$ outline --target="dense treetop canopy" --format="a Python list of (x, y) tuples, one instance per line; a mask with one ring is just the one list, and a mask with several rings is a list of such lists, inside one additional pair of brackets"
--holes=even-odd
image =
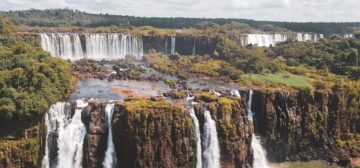
[(32, 9), (30, 10), (25, 10), (4, 12), (0, 12), (0, 16), (3, 16), (12, 21), (17, 25), (22, 25), (46, 27), (63, 27), (68, 26), (89, 27), (112, 26), (133, 26), (137, 27), (142, 26), (150, 26), (160, 28), (167, 28), (178, 29), (183, 28), (198, 27), (199, 23), (208, 22), (221, 25), (236, 22), (246, 24), (255, 29), (260, 29), (264, 31), (280, 31), (287, 30), (299, 32), (308, 32), (321, 33), (326, 35), (352, 33), (360, 28), (360, 22), (350, 23), (307, 23), (285, 22), (258, 21), (245, 19), (223, 19), (219, 18), (215, 19), (203, 18), (178, 18), (140, 17), (104, 14), (91, 14), (77, 10), (65, 9), (56, 9), (40, 10)]
[(0, 101), (0, 122), (16, 120), (31, 120), (35, 122), (34, 118), (38, 119), (48, 110), (49, 106), (59, 100), (66, 98), (72, 86), (72, 78), (70, 65), (67, 61), (52, 57), (40, 48), (28, 44), (20, 37), (14, 33), (14, 28), (10, 22), (1, 19), (0, 22)]

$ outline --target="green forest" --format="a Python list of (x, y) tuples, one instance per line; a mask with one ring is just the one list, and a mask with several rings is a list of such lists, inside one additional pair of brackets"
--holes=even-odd
[(148, 17), (139, 17), (104, 14), (91, 14), (77, 10), (67, 9), (51, 9), (43, 10), (31, 9), (29, 10), (14, 11), (4, 12), (0, 12), (0, 15), (12, 21), (17, 25), (21, 25), (45, 27), (90, 27), (113, 26), (133, 26), (137, 27), (144, 26), (150, 26), (158, 28), (169, 28), (173, 29), (188, 28), (195, 28), (199, 27), (199, 23), (205, 22), (222, 25), (229, 24), (234, 22), (248, 25), (255, 29), (259, 29), (265, 31), (287, 31), (320, 33), (329, 36), (333, 34), (339, 34), (352, 33), (360, 29), (360, 22), (348, 23), (333, 23), (329, 22), (317, 23), (307, 22), (309, 23), (285, 22), (257, 21), (246, 19), (225, 19), (187, 18), (170, 18)]
[(47, 112), (51, 104), (55, 103), (57, 101), (65, 99), (71, 90), (74, 79), (71, 73), (71, 67), (69, 61), (51, 57), (49, 53), (45, 52), (40, 47), (35, 47), (25, 42), (21, 36), (16, 35), (16, 29), (10, 21), (0, 20), (0, 106), (0, 127), (4, 128), (4, 126), (11, 122), (34, 123), (40, 120), (45, 112)]

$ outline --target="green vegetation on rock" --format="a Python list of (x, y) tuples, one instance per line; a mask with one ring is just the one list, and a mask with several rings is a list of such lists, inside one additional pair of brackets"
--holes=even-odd
[(245, 75), (245, 79), (250, 80), (262, 82), (265, 82), (266, 84), (273, 85), (285, 85), (290, 87), (301, 88), (307, 88), (311, 86), (311, 84), (307, 78), (303, 76), (294, 75), (292, 74), (287, 74), (278, 73), (274, 74), (247, 74)]

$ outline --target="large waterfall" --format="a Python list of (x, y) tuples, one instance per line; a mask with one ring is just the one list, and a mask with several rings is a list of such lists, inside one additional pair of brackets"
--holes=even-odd
[[(255, 168), (267, 168), (269, 167), (268, 164), (266, 157), (266, 152), (261, 145), (260, 141), (260, 137), (256, 136), (255, 133), (252, 136), (252, 142), (251, 144), (254, 155), (253, 166)], [(251, 90), (249, 94), (248, 107), (248, 116), (250, 121), (253, 121), (253, 114), (251, 110), (252, 99), (253, 91)]]
[[(81, 117), (83, 109), (88, 105), (84, 100), (76, 100), (76, 107), (74, 115), (71, 118), (71, 111), (68, 103), (57, 103), (51, 107), (49, 111), (46, 115), (45, 122), (47, 127), (46, 146), (45, 155), (43, 159), (42, 166), (44, 168), (56, 167), (57, 168), (77, 168), (82, 167), (82, 160), (83, 144), (86, 133), (86, 129), (85, 125), (81, 122)], [(57, 158), (52, 158), (52, 154), (56, 153), (55, 149), (57, 149), (57, 154)], [(57, 144), (57, 148), (55, 148), (52, 145)], [(56, 138), (57, 136), (57, 140), (54, 144)]]
[(44, 33), (40, 34), (41, 40), (41, 45), (44, 50), (50, 52), (52, 56), (57, 56), (65, 59), (78, 60), (83, 58), (96, 59), (123, 59), (127, 55), (133, 55), (140, 59), (143, 55), (143, 42), (141, 37), (134, 36), (125, 34), (111, 33), (87, 33), (83, 34), (63, 33), (51, 33), (47, 34)]
[(243, 36), (243, 39), (241, 39), (241, 44), (244, 46), (251, 45), (249, 44), (256, 45), (266, 47), (273, 46), (277, 44), (277, 43), (284, 42), (288, 40), (303, 41), (317, 41), (322, 38), (324, 38), (325, 37), (321, 34), (300, 33), (299, 33), (295, 34), (297, 35), (293, 34), (247, 34)]
[(203, 156), (203, 167), (208, 168), (219, 168), (220, 166), (220, 152), (217, 134), (216, 125), (215, 121), (211, 118), (211, 113), (207, 110), (204, 111), (204, 116), (205, 120), (203, 137), (202, 141), (204, 149)]
[(195, 114), (194, 108), (192, 108), (188, 111), (190, 111), (190, 115), (194, 123), (196, 136), (197, 146), (196, 145), (197, 153), (197, 161), (196, 168), (202, 168), (202, 153), (201, 140), (201, 136), (200, 131), (199, 122)]
[(112, 130), (112, 118), (115, 104), (114, 103), (110, 103), (106, 106), (105, 111), (108, 127), (108, 132), (107, 149), (105, 155), (105, 160), (104, 158), (103, 164), (104, 168), (115, 168), (116, 166), (116, 155), (113, 141)]

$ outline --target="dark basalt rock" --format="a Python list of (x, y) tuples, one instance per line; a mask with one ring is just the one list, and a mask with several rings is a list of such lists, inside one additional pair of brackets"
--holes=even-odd
[(216, 123), (219, 141), (221, 157), (220, 159), (221, 163), (221, 167), (231, 168), (232, 167), (251, 167), (252, 161), (252, 154), (251, 143), (252, 135), (253, 131), (252, 124), (248, 119), (247, 114), (246, 99), (232, 98), (223, 98), (213, 101), (209, 103), (201, 103), (196, 105), (195, 108), (196, 114), (199, 120), (200, 128), (201, 132), (203, 132), (204, 119), (203, 113), (205, 109), (209, 110), (213, 119)]
[(105, 114), (105, 108), (106, 104), (102, 103), (91, 102), (83, 111), (82, 116), (82, 120), (85, 125), (87, 129), (87, 133), (84, 142), (84, 152), (83, 154), (84, 158), (83, 163), (84, 167), (93, 168), (102, 167), (102, 163), (104, 159), (107, 146), (108, 128), (106, 119)]
[(134, 109), (130, 108), (126, 105), (117, 105), (113, 122), (114, 142), (116, 150), (118, 162), (121, 163), (122, 167), (192, 167), (196, 162), (195, 151), (196, 147), (195, 135), (191, 119), (186, 109), (175, 106), (171, 106), (161, 103), (156, 103), (154, 104), (150, 101), (146, 101), (144, 106), (143, 102), (134, 102), (131, 106), (135, 105), (140, 108)]
[(287, 160), (297, 161), (298, 160), (314, 160), (321, 159), (336, 162), (340, 165), (345, 166), (349, 166), (351, 157), (358, 157), (355, 152), (355, 156), (350, 154), (354, 151), (359, 151), (360, 141), (359, 142), (360, 124), (360, 98), (353, 95), (336, 94), (315, 92), (316, 93), (310, 93), (306, 91), (300, 91), (296, 93), (279, 92), (267, 93), (259, 90), (254, 92), (252, 108), (255, 115), (255, 131), (261, 135), (268, 153), (272, 153), (275, 155), (267, 155), (271, 161), (280, 162)]

